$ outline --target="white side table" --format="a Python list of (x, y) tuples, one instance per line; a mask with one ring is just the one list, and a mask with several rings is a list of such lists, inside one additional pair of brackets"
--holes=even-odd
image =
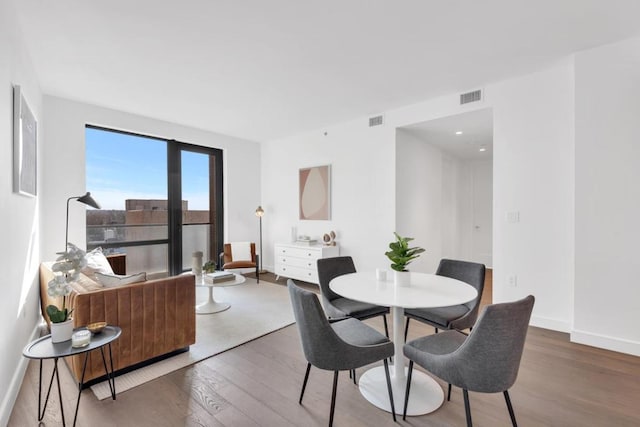
[(228, 303), (216, 301), (213, 295), (213, 287), (223, 287), (239, 285), (246, 281), (245, 277), (239, 274), (233, 273), (235, 277), (231, 280), (215, 283), (210, 282), (203, 280), (203, 276), (196, 276), (196, 286), (203, 287), (208, 287), (208, 299), (207, 301), (196, 306), (196, 314), (211, 314), (220, 312), (229, 309), (231, 305)]

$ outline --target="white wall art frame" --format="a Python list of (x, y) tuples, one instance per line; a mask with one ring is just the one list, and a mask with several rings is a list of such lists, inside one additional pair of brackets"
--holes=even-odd
[(299, 169), (299, 218), (302, 220), (331, 220), (331, 169), (330, 165), (325, 165)]
[(37, 192), (37, 122), (24, 97), (20, 85), (14, 85), (13, 96), (14, 103), (13, 114), (13, 155), (14, 159), (13, 172), (13, 186), (14, 192), (27, 196), (36, 196)]

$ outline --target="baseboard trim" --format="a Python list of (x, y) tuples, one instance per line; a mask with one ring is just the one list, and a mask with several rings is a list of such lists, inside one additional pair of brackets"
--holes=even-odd
[(613, 351), (632, 355), (636, 356), (640, 356), (640, 342), (633, 341), (614, 337), (576, 330), (572, 330), (570, 333), (570, 341), (575, 343), (582, 344)]
[[(21, 387), (28, 366), (29, 360), (21, 355), (20, 360), (12, 378), (5, 397), (0, 406), (0, 426), (4, 426), (8, 425), (9, 419)], [(27, 342), (31, 342), (40, 336), (40, 325), (36, 324)]]
[(570, 333), (571, 331), (571, 325), (565, 321), (537, 316), (532, 316), (530, 322), (531, 326), (539, 327), (544, 329), (548, 329), (561, 332)]

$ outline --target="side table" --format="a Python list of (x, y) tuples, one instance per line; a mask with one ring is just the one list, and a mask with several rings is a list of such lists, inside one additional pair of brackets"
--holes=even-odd
[[(114, 326), (106, 326), (100, 333), (92, 335), (91, 339), (88, 345), (79, 348), (73, 347), (71, 340), (59, 343), (52, 343), (50, 335), (39, 338), (26, 346), (23, 351), (23, 356), (30, 359), (38, 359), (40, 363), (39, 368), (38, 420), (42, 421), (45, 413), (54, 378), (57, 384), (63, 426), (66, 426), (58, 370), (58, 359), (60, 358), (84, 353), (83, 370), (81, 380), (78, 386), (78, 393), (73, 425), (75, 427), (84, 379), (88, 356), (91, 351), (99, 349), (101, 354), (113, 401), (116, 399), (116, 393), (111, 344), (115, 340), (121, 335), (121, 328)], [(41, 407), (42, 387), (42, 364), (44, 359), (54, 359), (54, 366), (43, 407)], [(111, 372), (108, 371), (104, 350), (104, 345), (108, 346)], [(87, 328), (76, 328), (76, 330)]]
[(211, 314), (220, 312), (229, 309), (231, 305), (229, 303), (216, 301), (213, 295), (213, 287), (222, 287), (239, 285), (245, 282), (246, 278), (240, 274), (234, 274), (235, 278), (231, 280), (214, 283), (204, 280), (203, 276), (196, 277), (196, 286), (201, 287), (208, 287), (208, 299), (207, 301), (196, 306), (196, 314)]

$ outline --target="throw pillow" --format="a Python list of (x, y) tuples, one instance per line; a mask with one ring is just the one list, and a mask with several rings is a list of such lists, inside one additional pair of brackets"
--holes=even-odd
[(107, 259), (103, 253), (101, 247), (98, 247), (90, 251), (86, 254), (87, 267), (83, 268), (82, 273), (92, 279), (96, 280), (96, 273), (99, 273), (113, 275), (114, 273), (112, 268)]
[(139, 282), (146, 281), (146, 273), (144, 272), (139, 273), (130, 275), (125, 275), (105, 274), (97, 272), (95, 274), (98, 281), (100, 283), (105, 287), (116, 287)]

